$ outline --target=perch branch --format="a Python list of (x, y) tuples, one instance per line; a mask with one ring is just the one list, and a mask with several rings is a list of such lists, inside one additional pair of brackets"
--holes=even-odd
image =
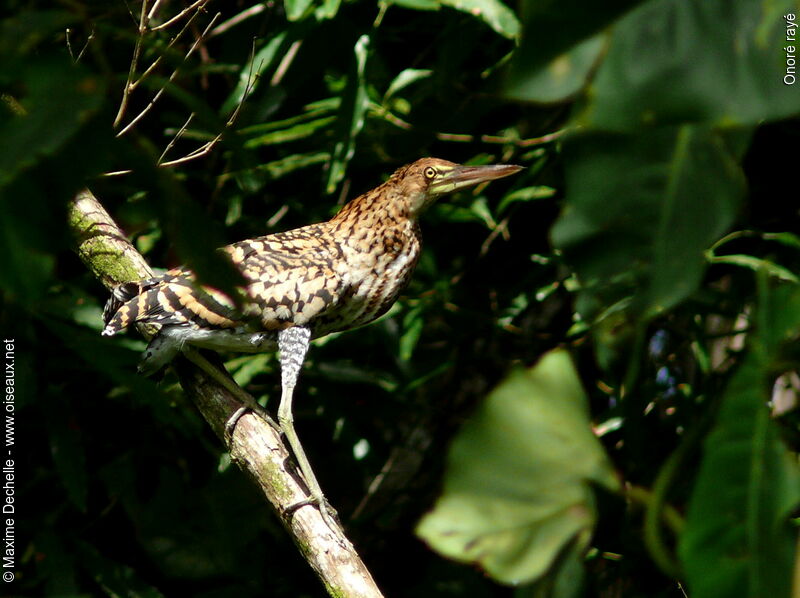
[[(173, 364), (184, 389), (218, 437), (227, 445), (233, 461), (253, 480), (272, 505), (304, 557), (315, 571), (331, 596), (355, 598), (374, 598), (382, 596), (370, 574), (340, 527), (329, 529), (316, 506), (305, 506), (286, 516), (287, 508), (307, 497), (304, 487), (295, 474), (296, 469), (278, 432), (260, 417), (248, 411), (239, 419), (229, 439), (225, 432), (226, 424), (242, 405), (241, 400), (249, 395), (235, 384), (224, 369), (217, 369), (198, 353), (192, 353), (189, 358), (179, 357)], [(109, 289), (120, 283), (152, 276), (152, 270), (89, 190), (82, 190), (71, 202), (69, 208), (69, 225), (75, 236), (78, 255), (105, 287)], [(145, 337), (153, 331), (143, 330)]]

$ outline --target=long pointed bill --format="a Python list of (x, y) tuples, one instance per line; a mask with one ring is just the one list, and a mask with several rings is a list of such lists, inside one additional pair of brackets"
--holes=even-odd
[(522, 166), (512, 165), (463, 166), (458, 164), (448, 172), (442, 174), (441, 178), (430, 185), (428, 192), (434, 195), (440, 195), (450, 193), (460, 189), (512, 175), (522, 170)]

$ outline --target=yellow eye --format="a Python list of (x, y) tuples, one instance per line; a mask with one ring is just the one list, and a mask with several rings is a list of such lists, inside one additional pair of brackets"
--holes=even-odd
[(427, 167), (424, 171), (423, 173), (426, 179), (432, 179), (435, 177), (436, 173), (437, 172), (435, 168), (431, 167)]

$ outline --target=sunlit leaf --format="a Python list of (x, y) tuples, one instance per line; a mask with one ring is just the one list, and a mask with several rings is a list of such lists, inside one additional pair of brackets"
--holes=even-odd
[(499, 34), (508, 38), (514, 38), (519, 34), (520, 24), (514, 12), (500, 0), (441, 0), (441, 4), (469, 14), (483, 21)]
[(552, 197), (556, 192), (555, 188), (544, 186), (532, 186), (516, 190), (504, 196), (498, 205), (496, 210), (498, 214), (502, 214), (513, 204), (519, 202), (525, 202)]
[(715, 256), (709, 257), (710, 262), (716, 264), (729, 264), (744, 267), (755, 271), (763, 269), (770, 275), (783, 280), (796, 283), (800, 282), (796, 275), (786, 268), (769, 260), (760, 258), (754, 256), (741, 254)]
[(332, 19), (336, 16), (341, 5), (341, 0), (322, 0), (321, 5), (315, 10), (315, 15), (318, 20)]
[(285, 143), (310, 137), (319, 131), (327, 127), (337, 119), (332, 116), (310, 121), (292, 126), (285, 129), (274, 131), (257, 136), (245, 142), (244, 147), (248, 149), (252, 149), (261, 146)]
[(398, 74), (390, 84), (385, 93), (383, 99), (384, 103), (395, 94), (408, 86), (416, 82), (429, 77), (434, 73), (429, 69), (416, 69), (410, 68), (402, 71)]
[(595, 520), (594, 503), (591, 482), (615, 489), (617, 482), (605, 453), (591, 431), (586, 399), (568, 353), (554, 350), (529, 371), (517, 370), (495, 389), (455, 439), (449, 454), (443, 493), (432, 510), (420, 522), (417, 533), (436, 550), (459, 561), (479, 563), (493, 578), (506, 583), (523, 583), (543, 576), (564, 548), (574, 543), (581, 548), (587, 546)]
[(395, 4), (402, 7), (415, 10), (420, 10), (435, 11), (441, 7), (440, 0), (391, 0), (391, 4)]
[(296, 21), (301, 19), (309, 13), (311, 8), (314, 4), (314, 0), (284, 0), (284, 4), (287, 18), (291, 21)]
[(266, 172), (270, 178), (275, 179), (281, 178), (297, 170), (305, 168), (328, 161), (330, 157), (329, 153), (321, 152), (316, 153), (293, 155), (286, 158), (259, 165), (255, 170)]

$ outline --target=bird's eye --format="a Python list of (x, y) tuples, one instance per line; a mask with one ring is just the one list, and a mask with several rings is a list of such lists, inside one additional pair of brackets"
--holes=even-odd
[(426, 167), (423, 173), (425, 178), (430, 180), (434, 178), (436, 174), (436, 169), (432, 167)]

